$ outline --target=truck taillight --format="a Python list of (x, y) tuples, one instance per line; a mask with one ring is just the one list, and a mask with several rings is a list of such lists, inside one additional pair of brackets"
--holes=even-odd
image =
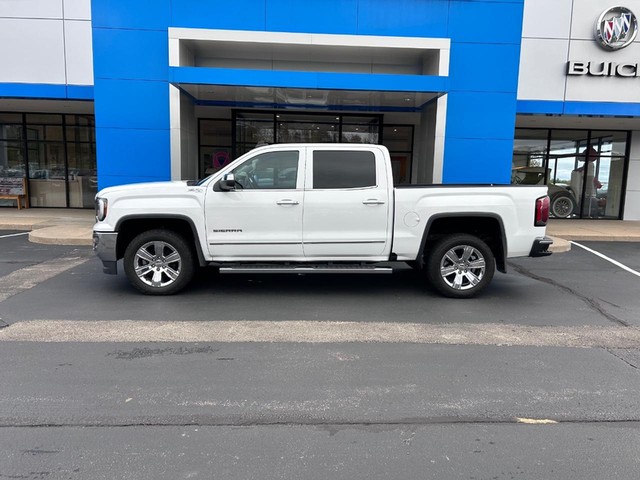
[(536, 201), (535, 214), (535, 219), (534, 226), (546, 226), (549, 216), (550, 204), (550, 200), (548, 196), (538, 198)]

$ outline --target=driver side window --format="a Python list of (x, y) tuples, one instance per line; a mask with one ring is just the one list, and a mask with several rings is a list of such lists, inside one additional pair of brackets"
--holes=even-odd
[(238, 186), (245, 190), (266, 189), (295, 189), (297, 181), (299, 151), (283, 151), (281, 152), (271, 152), (260, 154), (248, 160), (232, 171)]

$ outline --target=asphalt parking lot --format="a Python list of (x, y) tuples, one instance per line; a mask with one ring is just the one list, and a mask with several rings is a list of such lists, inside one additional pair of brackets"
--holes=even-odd
[[(100, 263), (87, 247), (43, 246), (29, 243), (24, 235), (0, 238), (0, 274), (4, 275), (27, 265), (35, 265), (46, 260), (77, 256), (86, 257), (87, 261), (4, 301), (0, 309), (0, 317), (7, 323), (29, 319), (114, 320), (212, 321), (219, 320), (305, 320), (440, 323), (498, 323), (528, 325), (596, 325), (625, 324), (640, 325), (640, 297), (632, 294), (640, 278), (576, 246), (570, 252), (537, 259), (526, 258), (510, 260), (508, 275), (497, 273), (491, 286), (478, 298), (460, 301), (443, 298), (428, 288), (421, 275), (408, 268), (402, 268), (391, 275), (221, 275), (211, 268), (203, 269), (188, 289), (178, 295), (169, 297), (149, 297), (139, 294), (129, 286), (120, 266), (118, 276), (103, 275)], [(593, 242), (584, 244), (634, 269), (640, 270), (639, 244)], [(0, 237), (17, 233), (4, 231)]]
[[(401, 478), (573, 478), (577, 479), (634, 478), (640, 467), (636, 446), (640, 437), (640, 342), (622, 346), (640, 327), (639, 275), (581, 248), (543, 259), (512, 259), (508, 275), (498, 274), (482, 296), (468, 300), (444, 299), (429, 289), (418, 273), (404, 267), (392, 275), (224, 276), (205, 268), (187, 290), (173, 297), (146, 297), (130, 287), (123, 274), (106, 276), (89, 248), (34, 245), (20, 232), (0, 232), (0, 433), (0, 478), (96, 479), (129, 478)], [(383, 324), (392, 340), (301, 342), (290, 326), (305, 330), (357, 328), (375, 331)], [(584, 245), (636, 272), (640, 267), (637, 243), (591, 243)], [(437, 332), (434, 342), (403, 341), (398, 334), (420, 330)], [(278, 341), (250, 339), (258, 329), (279, 330)], [(491, 342), (472, 342), (483, 330), (494, 332)], [(582, 343), (578, 332), (591, 334), (596, 345)], [(239, 335), (229, 342), (214, 327)], [(137, 341), (141, 324), (154, 327)], [(12, 331), (36, 333), (12, 340)], [(617, 334), (600, 343), (598, 335)], [(165, 333), (174, 340), (159, 340)]]

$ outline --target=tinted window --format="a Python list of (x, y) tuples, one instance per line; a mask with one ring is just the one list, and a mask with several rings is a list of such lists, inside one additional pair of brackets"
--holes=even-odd
[(233, 171), (236, 180), (243, 189), (295, 189), (296, 185), (298, 166), (298, 157), (299, 155), (297, 151), (287, 151), (285, 152), (271, 152), (258, 155), (245, 162)]
[(313, 188), (320, 189), (356, 188), (374, 186), (376, 185), (375, 161), (375, 155), (371, 152), (359, 151), (315, 151), (313, 157)]

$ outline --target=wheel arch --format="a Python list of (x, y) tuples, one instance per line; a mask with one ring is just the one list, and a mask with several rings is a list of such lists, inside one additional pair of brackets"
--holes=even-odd
[(497, 214), (478, 212), (457, 212), (436, 214), (430, 217), (423, 233), (417, 260), (421, 268), (424, 267), (424, 255), (432, 245), (444, 236), (455, 234), (467, 234), (474, 235), (483, 240), (490, 248), (495, 258), (497, 270), (503, 273), (507, 273), (507, 243), (504, 225), (501, 217)]
[(193, 221), (190, 217), (182, 215), (149, 214), (141, 215), (134, 214), (125, 216), (118, 220), (115, 229), (118, 234), (116, 249), (117, 260), (123, 258), (127, 246), (136, 236), (145, 231), (161, 228), (175, 232), (183, 236), (188, 243), (194, 248), (200, 266), (205, 266), (207, 263), (204, 257), (200, 243), (197, 229)]

